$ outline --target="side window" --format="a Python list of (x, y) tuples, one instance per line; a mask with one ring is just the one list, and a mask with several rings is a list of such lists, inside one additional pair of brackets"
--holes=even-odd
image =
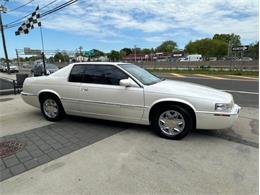
[(119, 81), (122, 79), (127, 79), (128, 77), (128, 75), (127, 75), (119, 69), (113, 66), (107, 65), (87, 65), (85, 69), (85, 72), (83, 82), (88, 83), (102, 84), (113, 85), (119, 85)]
[(69, 78), (69, 82), (82, 82), (84, 73), (84, 70), (86, 65), (74, 65), (71, 71)]

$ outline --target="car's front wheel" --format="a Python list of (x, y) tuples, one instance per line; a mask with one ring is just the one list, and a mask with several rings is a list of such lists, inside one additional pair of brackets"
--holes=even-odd
[(53, 96), (46, 96), (41, 99), (41, 110), (45, 118), (50, 121), (56, 121), (60, 120), (64, 117), (65, 113), (62, 105), (60, 101), (57, 97)]
[(158, 109), (152, 118), (151, 124), (154, 130), (161, 136), (165, 138), (171, 139), (175, 139), (175, 140), (184, 138), (190, 131), (193, 127), (193, 119), (190, 113), (185, 109), (180, 106), (176, 105), (170, 105), (168, 106), (164, 106)]

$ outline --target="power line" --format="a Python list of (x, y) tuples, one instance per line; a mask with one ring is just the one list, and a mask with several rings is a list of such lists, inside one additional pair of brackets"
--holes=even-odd
[(9, 12), (7, 13), (12, 12), (26, 6), (27, 5), (34, 1), (35, 0), (30, 0), (30, 1), (24, 4), (13, 9), (8, 11)]
[[(79, 0), (71, 0), (67, 1), (67, 2), (60, 5), (56, 7), (41, 14), (41, 18), (42, 18), (50, 14), (60, 10), (61, 9), (70, 5), (77, 2)], [(22, 21), (21, 20), (31, 15), (32, 14), (29, 14), (25, 16), (10, 23), (9, 23), (6, 25), (5, 26), (6, 29), (12, 28), (20, 25)], [(50, 5), (51, 4), (52, 4), (58, 0), (55, 0), (51, 2), (45, 6), (40, 9), (40, 10)]]
[(61, 5), (56, 7), (57, 8), (54, 8), (51, 10), (44, 12), (41, 16), (43, 17), (50, 14), (60, 10), (61, 9), (77, 2), (79, 0), (71, 0)]
[[(25, 18), (26, 18), (31, 15), (31, 14), (31, 13), (24, 16), (9, 23), (4, 26), (8, 26), (11, 25), (15, 23), (16, 23), (15, 27), (18, 23), (19, 21), (19, 23)], [(47, 4), (38, 10), (41, 10), (56, 2), (57, 1), (59, 0), (53, 0), (53, 1)]]

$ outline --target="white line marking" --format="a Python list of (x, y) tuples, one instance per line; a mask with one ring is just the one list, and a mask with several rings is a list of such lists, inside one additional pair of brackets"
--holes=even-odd
[(170, 73), (171, 75), (181, 78), (185, 78), (185, 76), (180, 74), (174, 73)]
[(223, 91), (237, 93), (248, 94), (255, 95), (259, 95), (259, 93), (255, 92), (241, 91), (230, 90), (226, 90), (220, 89)]
[(258, 77), (251, 77), (247, 76), (233, 75), (225, 75), (227, 76), (235, 78), (239, 78), (244, 79), (242, 78), (247, 79), (258, 80)]
[(224, 80), (226, 79), (221, 77), (209, 75), (201, 74), (194, 74), (195, 76), (204, 77), (212, 79), (220, 80)]

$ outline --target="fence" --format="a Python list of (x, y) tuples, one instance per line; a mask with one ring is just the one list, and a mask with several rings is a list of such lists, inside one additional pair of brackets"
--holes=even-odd
[(253, 61), (211, 61), (191, 62), (155, 62), (157, 61), (151, 62), (132, 62), (144, 68), (152, 68), (156, 69), (164, 68), (171, 69), (169, 68), (182, 69), (187, 69), (192, 68), (190, 69), (197, 68), (205, 68), (220, 69), (239, 70), (253, 70), (258, 71), (259, 69), (259, 63), (258, 59)]
[[(160, 62), (154, 61), (134, 62), (130, 62), (128, 63), (133, 63), (138, 65), (144, 68), (157, 69), (184, 69), (205, 68), (217, 69), (236, 70), (249, 70), (258, 71), (259, 69), (259, 63), (258, 59), (253, 61), (211, 61), (191, 62)], [(69, 64), (70, 63), (54, 63), (60, 68), (61, 68)], [(31, 64), (29, 67), (25, 68), (20, 67), (20, 70), (27, 69), (31, 69)]]

